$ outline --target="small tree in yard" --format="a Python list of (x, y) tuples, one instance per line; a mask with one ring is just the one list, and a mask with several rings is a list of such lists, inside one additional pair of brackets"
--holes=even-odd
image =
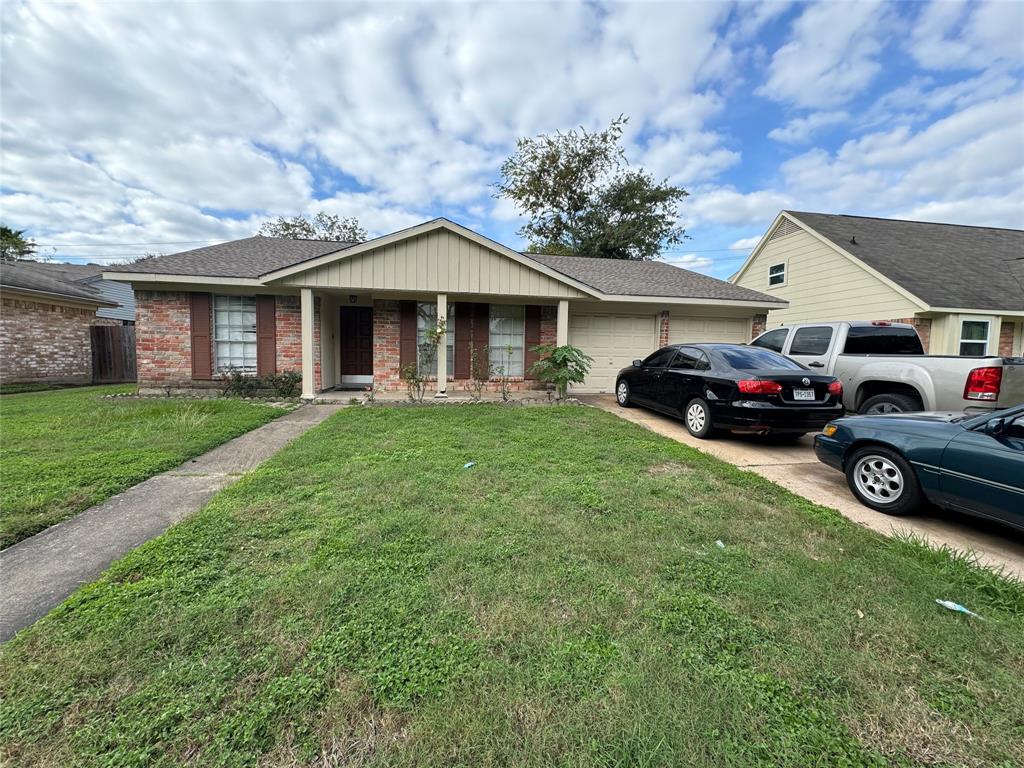
[(429, 372), (432, 368), (436, 357), (438, 346), (446, 341), (446, 324), (443, 320), (437, 322), (436, 327), (425, 329), (425, 341), (418, 346), (418, 361), (406, 364), (400, 368), (399, 375), (406, 384), (410, 401), (419, 403), (423, 402)]
[(488, 355), (479, 353), (474, 344), (468, 346), (470, 378), (465, 387), (469, 391), (474, 402), (479, 402), (484, 387), (492, 374), (492, 368), (489, 363)]
[(6, 225), (0, 225), (0, 260), (5, 261), (30, 260), (36, 258), (36, 243), (30, 238), (26, 238), (23, 230), (16, 230)]
[(530, 372), (538, 379), (555, 385), (557, 398), (560, 402), (566, 398), (568, 386), (572, 383), (582, 383), (590, 369), (593, 360), (581, 350), (569, 345), (558, 346), (547, 344), (534, 347), (532, 351), (538, 353), (539, 359), (531, 365)]

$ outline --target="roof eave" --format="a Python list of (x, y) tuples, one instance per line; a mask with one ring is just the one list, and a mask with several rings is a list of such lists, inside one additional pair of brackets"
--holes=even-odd
[(109, 301), (104, 299), (84, 297), (71, 294), (60, 293), (60, 292), (26, 288), (18, 286), (4, 285), (0, 284), (0, 290), (11, 293), (30, 295), (34, 297), (46, 297), (58, 299), (66, 303), (76, 303), (82, 305), (97, 307), (116, 307), (120, 306), (118, 303)]

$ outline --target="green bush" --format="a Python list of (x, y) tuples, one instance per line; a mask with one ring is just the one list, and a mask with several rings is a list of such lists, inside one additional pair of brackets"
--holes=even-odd
[(222, 378), (222, 391), (225, 397), (294, 397), (300, 394), (301, 374), (294, 371), (286, 371), (275, 374), (270, 374), (260, 377), (245, 374), (237, 369), (233, 369), (224, 374)]

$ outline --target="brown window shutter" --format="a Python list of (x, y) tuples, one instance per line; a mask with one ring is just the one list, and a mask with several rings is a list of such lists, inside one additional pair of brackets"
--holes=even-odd
[(488, 357), (486, 348), (489, 343), (489, 304), (479, 303), (471, 304), (473, 310), (472, 314), (473, 320), (472, 343), (478, 358), (481, 362), (481, 366), (486, 367)]
[(400, 368), (410, 364), (417, 364), (417, 305), (415, 301), (400, 301), (400, 355), (399, 362)]
[(470, 379), (471, 374), (469, 349), (471, 344), (472, 326), (473, 317), (471, 313), (472, 304), (461, 303), (453, 306), (454, 312), (454, 350), (453, 375), (455, 379), (460, 380)]
[(539, 355), (531, 350), (540, 344), (540, 321), (541, 307), (536, 305), (526, 305), (525, 310), (524, 347), (524, 371), (526, 379), (535, 379), (536, 377), (530, 373), (530, 368), (537, 360)]
[(258, 295), (256, 299), (257, 367), (257, 375), (262, 376), (276, 374), (276, 296)]
[(211, 293), (191, 293), (191, 315), (190, 319), (191, 337), (192, 378), (196, 380), (211, 380), (213, 372), (211, 326), (212, 318)]

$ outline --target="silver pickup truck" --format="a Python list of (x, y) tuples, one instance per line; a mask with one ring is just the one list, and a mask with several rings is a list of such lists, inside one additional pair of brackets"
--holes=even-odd
[(781, 353), (821, 373), (831, 374), (841, 380), (844, 388), (844, 404), (848, 410), (860, 413), (892, 413), (896, 412), (990, 410), (1024, 403), (1024, 358), (942, 356), (925, 354), (919, 337), (912, 325), (877, 321), (846, 321), (842, 322), (798, 324), (771, 329), (754, 339), (751, 344)]

